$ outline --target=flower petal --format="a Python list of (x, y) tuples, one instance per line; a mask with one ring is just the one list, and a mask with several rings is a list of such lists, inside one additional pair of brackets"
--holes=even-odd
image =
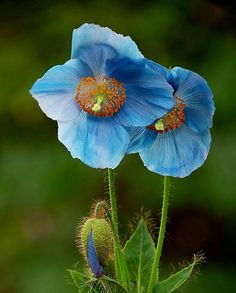
[(154, 92), (153, 91), (141, 88), (133, 88), (132, 91), (127, 92), (127, 98), (124, 104), (118, 113), (113, 117), (118, 123), (127, 127), (134, 126), (147, 126), (153, 123), (157, 119), (161, 117), (167, 113), (169, 109), (173, 108), (174, 103), (175, 102), (171, 100), (171, 96), (166, 95), (165, 90), (159, 89)]
[(149, 170), (160, 174), (166, 176), (180, 177), (180, 178), (188, 176), (191, 172), (200, 167), (206, 159), (209, 151), (211, 139), (209, 129), (201, 133), (197, 133), (190, 129), (187, 125), (184, 124), (177, 129), (163, 133), (158, 133), (150, 130), (146, 135), (140, 151), (140, 156), (144, 164)]
[(167, 79), (169, 70), (163, 66), (153, 61), (146, 58), (145, 59), (145, 60), (148, 66), (157, 73), (163, 76)]
[(132, 59), (138, 59), (143, 58), (143, 56), (135, 43), (130, 37), (121, 35), (114, 32), (106, 27), (100, 27), (99, 25), (91, 24), (84, 24), (73, 31), (72, 42), (72, 47), (71, 58), (79, 58), (79, 53), (81, 48), (93, 44), (99, 44), (106, 45), (110, 46), (116, 50), (121, 58), (124, 57), (128, 57)]
[(168, 84), (167, 76), (165, 68), (155, 62), (156, 67), (150, 66), (150, 61), (146, 59), (143, 59), (136, 61), (126, 58), (122, 58), (118, 60), (116, 59), (112, 59), (107, 62), (107, 74), (126, 84), (126, 86), (130, 86), (137, 85), (141, 87), (156, 89), (157, 87), (161, 87), (168, 88), (172, 93), (173, 91), (172, 86)]
[(124, 83), (126, 91), (126, 100), (119, 112), (114, 117), (119, 123), (127, 127), (136, 126), (147, 126), (157, 119), (161, 117), (174, 107), (175, 103), (173, 96), (173, 88), (169, 85), (167, 81), (161, 74), (150, 69), (145, 62), (131, 62), (126, 60), (127, 66), (121, 66), (111, 73), (111, 76)]
[(102, 266), (99, 261), (95, 247), (93, 237), (92, 229), (91, 229), (89, 234), (88, 245), (88, 260), (89, 266), (95, 277), (98, 278), (103, 274), (104, 270)]
[(58, 138), (66, 147), (70, 151), (73, 158), (78, 158), (88, 165), (94, 168), (115, 168), (120, 162), (125, 154), (129, 141), (129, 135), (125, 128), (117, 124), (111, 117), (103, 118), (99, 118), (88, 115), (85, 112), (81, 111), (77, 119), (66, 123), (58, 122)]
[(38, 102), (41, 108), (49, 118), (56, 120), (64, 121), (68, 121), (72, 120), (78, 116), (80, 109), (75, 101), (74, 96), (76, 92), (76, 88), (82, 76), (87, 76), (92, 74), (88, 67), (79, 60), (70, 60), (63, 65), (54, 66), (46, 72), (44, 76), (36, 81), (30, 91), (32, 95)]
[(88, 66), (93, 73), (93, 75), (100, 76), (102, 76), (106, 74), (106, 69), (107, 65), (106, 65), (109, 60), (115, 60), (116, 63), (117, 61), (117, 54), (115, 50), (111, 47), (106, 45), (99, 45), (95, 44), (93, 45), (85, 46), (80, 49), (79, 53), (78, 58)]
[(195, 131), (201, 131), (206, 129), (212, 127), (212, 121), (215, 108), (214, 106), (212, 93), (206, 81), (199, 75), (189, 70), (184, 69), (180, 67), (174, 67), (169, 73), (169, 81), (175, 89), (175, 95), (180, 98), (185, 102), (185, 118), (186, 124), (190, 127)]
[(131, 127), (127, 129), (130, 135), (130, 142), (128, 146), (128, 148), (126, 152), (128, 154), (133, 154), (139, 152), (143, 147), (143, 145), (147, 135), (148, 135), (149, 131), (146, 127)]

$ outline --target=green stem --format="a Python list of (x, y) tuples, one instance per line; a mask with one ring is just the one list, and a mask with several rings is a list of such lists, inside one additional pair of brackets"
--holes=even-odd
[(124, 259), (123, 252), (120, 245), (119, 235), (118, 222), (117, 210), (116, 199), (115, 188), (114, 177), (114, 173), (112, 169), (108, 169), (108, 178), (109, 194), (110, 198), (111, 214), (112, 225), (114, 233), (115, 251), (115, 264), (117, 276), (120, 277), (122, 285), (126, 288), (128, 287), (128, 280), (127, 267)]
[(116, 199), (115, 188), (114, 177), (114, 173), (112, 169), (108, 169), (108, 179), (109, 193), (110, 199), (111, 213), (112, 219), (115, 235), (117, 238), (118, 240), (119, 238), (118, 221), (117, 210)]
[(170, 178), (165, 176), (164, 179), (164, 186), (163, 197), (162, 210), (160, 227), (157, 245), (155, 252), (151, 275), (148, 287), (147, 293), (152, 293), (154, 287), (158, 280), (159, 270), (159, 266), (162, 249), (165, 236), (166, 227), (167, 219), (168, 203), (169, 199), (170, 179)]

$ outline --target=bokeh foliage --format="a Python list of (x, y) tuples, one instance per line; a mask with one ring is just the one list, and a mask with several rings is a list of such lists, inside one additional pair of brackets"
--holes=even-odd
[[(236, 43), (233, 11), (234, 7), (229, 1), (174, 0), (170, 1), (141, 0), (113, 1), (104, 0), (72, 1), (24, 1), (2, 0), (0, 6), (0, 138), (0, 229), (0, 293), (56, 293), (76, 292), (70, 283), (66, 270), (74, 265), (79, 258), (74, 243), (75, 228), (80, 218), (88, 213), (89, 206), (94, 199), (106, 197), (106, 190), (103, 176), (105, 171), (90, 169), (77, 160), (73, 160), (57, 139), (56, 123), (46, 118), (28, 92), (33, 82), (53, 65), (64, 63), (70, 56), (71, 35), (72, 29), (86, 22), (98, 23), (109, 27), (134, 39), (145, 56), (168, 67), (178, 65), (194, 70), (206, 78), (213, 91), (217, 108), (212, 133), (213, 140), (211, 152), (205, 165), (186, 179), (173, 180), (169, 222), (167, 239), (164, 251), (164, 262), (169, 262), (175, 266), (186, 256), (191, 259), (192, 254), (201, 251), (206, 251), (207, 262), (202, 266), (201, 275), (195, 280), (187, 285), (186, 292), (236, 292), (235, 278), (236, 270), (234, 264), (236, 257), (235, 221), (236, 205), (235, 171), (236, 161), (235, 110), (236, 106), (235, 91)], [(136, 154), (125, 158), (117, 170), (117, 182), (119, 197), (121, 228), (124, 240), (128, 231), (128, 222), (141, 206), (151, 211), (157, 225), (159, 221), (158, 214), (161, 202), (162, 179), (157, 175), (145, 170)], [(166, 266), (167, 275), (172, 269)]]

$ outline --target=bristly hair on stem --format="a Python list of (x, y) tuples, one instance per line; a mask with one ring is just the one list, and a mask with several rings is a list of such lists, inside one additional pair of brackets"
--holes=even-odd
[(158, 280), (159, 270), (160, 261), (165, 235), (167, 219), (168, 209), (169, 198), (170, 184), (170, 178), (166, 176), (164, 176), (164, 187), (163, 191), (162, 208), (161, 218), (160, 227), (157, 243), (155, 251), (151, 274), (147, 291), (147, 293), (151, 293), (152, 292), (155, 285)]
[(116, 188), (115, 185), (115, 177), (114, 170), (109, 168), (108, 169), (108, 186), (110, 202), (111, 212), (112, 219), (113, 225), (115, 231), (114, 231), (117, 237), (118, 240), (119, 238), (118, 219), (117, 208)]
[(110, 203), (111, 211), (111, 219), (112, 227), (114, 235), (115, 257), (115, 261), (116, 273), (121, 282), (122, 286), (127, 289), (129, 281), (128, 278), (129, 280), (127, 265), (125, 261), (122, 249), (120, 243), (119, 230), (118, 225), (117, 204), (115, 185), (114, 175), (114, 171), (112, 169), (108, 169), (108, 186)]
[[(104, 195), (108, 197), (108, 199), (110, 195), (109, 190), (109, 169), (106, 169), (104, 172)], [(115, 192), (119, 191), (119, 187), (117, 183), (117, 173), (114, 171), (116, 170), (110, 169), (112, 171), (113, 179), (114, 179), (113, 182), (115, 190)]]

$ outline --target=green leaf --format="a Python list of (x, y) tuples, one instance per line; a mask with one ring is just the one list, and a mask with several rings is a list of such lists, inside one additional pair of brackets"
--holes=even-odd
[[(106, 283), (110, 284), (108, 288), (112, 288), (111, 292), (122, 293), (126, 293), (127, 291), (119, 282), (107, 276), (102, 276), (101, 281), (106, 289)], [(105, 290), (108, 291), (109, 293), (109, 290)]]
[(194, 255), (194, 258), (192, 263), (188, 266), (184, 268), (175, 274), (172, 275), (167, 279), (158, 283), (154, 288), (153, 291), (153, 293), (168, 293), (172, 292), (177, 289), (184, 283), (186, 282), (189, 277), (190, 277), (195, 266), (202, 260), (201, 257)]
[(148, 285), (149, 280), (155, 251), (154, 243), (149, 233), (146, 225), (143, 219), (141, 219), (138, 226), (133, 234), (127, 242), (124, 248), (124, 253), (130, 275), (131, 281), (135, 282), (136, 286), (136, 293), (144, 292)]
[(87, 292), (93, 293), (97, 293), (98, 291), (94, 288), (92, 287), (95, 285), (96, 281), (96, 279), (92, 278), (90, 279), (85, 275), (84, 274), (74, 270), (68, 270), (77, 288), (79, 293), (89, 293)]

